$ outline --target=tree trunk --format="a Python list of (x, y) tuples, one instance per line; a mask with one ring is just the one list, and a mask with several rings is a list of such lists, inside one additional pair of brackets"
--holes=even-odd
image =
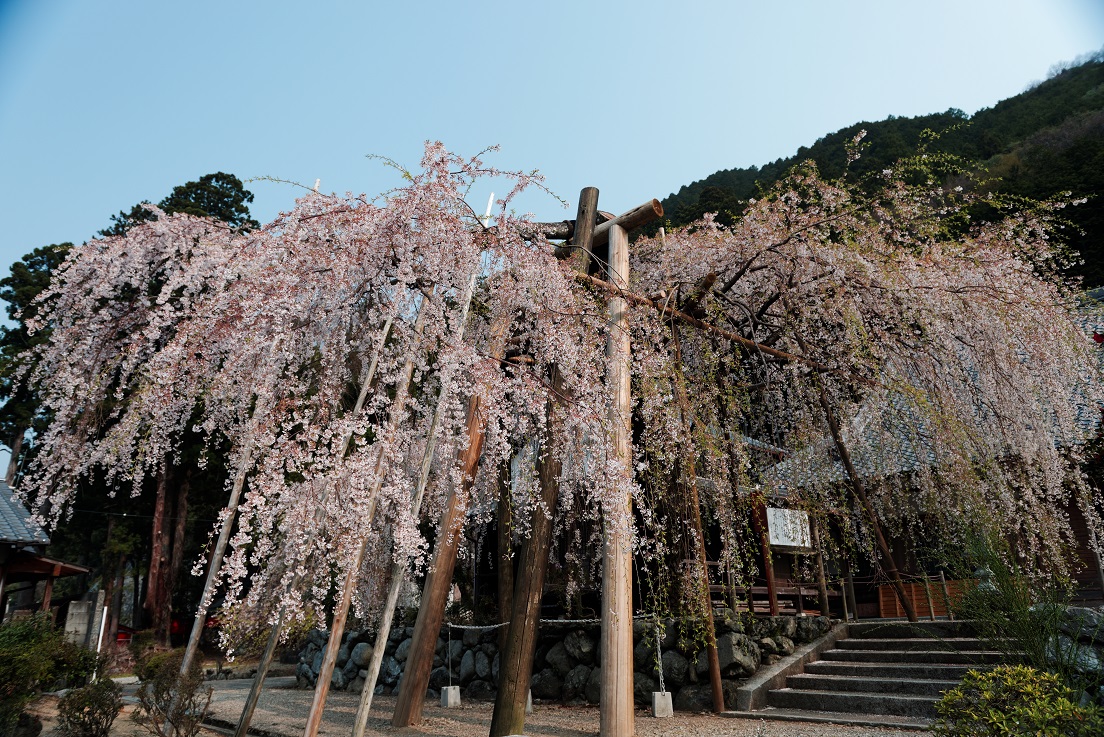
[[(682, 443), (682, 454), (676, 466), (676, 484), (681, 488), (689, 506), (689, 516), (693, 526), (693, 532), (703, 620), (705, 624), (706, 649), (714, 711), (721, 714), (725, 708), (712, 604), (709, 589), (707, 557), (696, 474), (694, 451), (691, 442)], [(677, 323), (671, 323), (672, 336), (675, 352), (675, 382), (684, 432), (690, 433), (692, 423), (691, 410), (684, 375), (681, 368), (681, 350)]]
[[(534, 507), (529, 538), (522, 544), (517, 582), (512, 597), (510, 620), (500, 658), (500, 677), (490, 729), (490, 737), (503, 737), (523, 734), (527, 701), (538, 634), (542, 598), (552, 536), (554, 511), (558, 500), (558, 482), (561, 471), (557, 448), (560, 422), (557, 418), (556, 402), (549, 398), (547, 430), (537, 468), (541, 494), (541, 504)], [(563, 394), (563, 381), (559, 371), (553, 368), (552, 395), (557, 397)]]
[(190, 484), (192, 472), (190, 468), (186, 470), (176, 491), (175, 518), (172, 533), (172, 543), (166, 580), (167, 596), (167, 602), (171, 614), (173, 596), (179, 587), (183, 565), (186, 527), (190, 489)]
[[(513, 597), (515, 585), (514, 576), (513, 537), (513, 515), (511, 493), (511, 473), (510, 464), (507, 460), (499, 474), (499, 499), (496, 517), (497, 527), (497, 598), (500, 624), (509, 621), (513, 610)], [(504, 649), (509, 628), (503, 627), (499, 629), (498, 646), (500, 652)]]
[(12, 439), (10, 447), (11, 453), (8, 467), (5, 476), (5, 482), (10, 486), (13, 484), (19, 467), (19, 458), (24, 440), (26, 428), (18, 428)]
[(167, 576), (168, 565), (169, 529), (167, 522), (168, 470), (166, 461), (156, 477), (156, 497), (152, 525), (150, 563), (147, 576), (145, 609), (149, 617), (149, 622), (156, 641), (164, 647), (169, 647), (169, 626), (171, 615), (167, 601), (168, 597)]
[(827, 419), (832, 438), (848, 476), (848, 487), (865, 512), (874, 532), (876, 542), (882, 557), (884, 567), (900, 603), (910, 622), (917, 622), (918, 618), (910, 600), (906, 596), (901, 578), (892, 556), (892, 551), (885, 538), (876, 512), (865, 491), (865, 487), (854, 466), (848, 449), (843, 440), (839, 425), (828, 401), (824, 385), (820, 384), (819, 401)]

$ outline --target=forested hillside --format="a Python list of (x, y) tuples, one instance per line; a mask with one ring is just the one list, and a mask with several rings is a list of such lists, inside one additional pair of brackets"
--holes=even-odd
[(671, 225), (689, 224), (707, 212), (717, 212), (719, 221), (728, 225), (743, 212), (746, 200), (757, 196), (798, 163), (812, 158), (826, 177), (843, 175), (847, 162), (846, 145), (860, 130), (867, 130), (862, 158), (850, 165), (851, 175), (858, 177), (890, 167), (898, 159), (917, 153), (925, 130), (939, 134), (937, 139), (926, 144), (929, 150), (951, 153), (987, 170), (995, 179), (991, 186), (1004, 193), (1042, 199), (1067, 191), (1078, 197), (1088, 197), (1088, 202), (1067, 211), (1071, 222), (1070, 245), (1082, 254), (1084, 263), (1075, 269), (1089, 287), (1104, 285), (1104, 204), (1098, 194), (1104, 190), (1104, 51), (1079, 65), (1060, 72), (1035, 87), (970, 116), (957, 109), (910, 118), (892, 116), (880, 122), (861, 121), (823, 137), (809, 147), (800, 147), (794, 156), (757, 167), (720, 170), (679, 190), (662, 201)]

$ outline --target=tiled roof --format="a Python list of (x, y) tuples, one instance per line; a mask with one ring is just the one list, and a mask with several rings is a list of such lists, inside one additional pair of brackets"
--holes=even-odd
[[(901, 394), (891, 394), (879, 403), (868, 403), (849, 426), (844, 429), (858, 476), (868, 479), (890, 477), (938, 465), (940, 456), (930, 439), (930, 429), (913, 406)], [(790, 455), (784, 460), (765, 470), (761, 480), (776, 493), (784, 496), (798, 489), (823, 484), (840, 483), (848, 477), (831, 440), (826, 437), (821, 441)], [(1076, 424), (1082, 435), (1078, 437), (1054, 437), (1056, 444), (1078, 444), (1099, 430), (1101, 425), (1101, 408), (1093, 405), (1081, 390), (1069, 399), (1076, 413)], [(1104, 335), (1104, 319), (1097, 314), (1086, 314), (1081, 321), (1089, 334)], [(986, 417), (975, 417), (978, 433), (986, 432)], [(1090, 292), (1088, 296), (1097, 299), (1104, 297), (1104, 288), (1098, 296)], [(1097, 358), (1104, 365), (1104, 353)]]
[(4, 482), (0, 480), (0, 543), (23, 545), (42, 545), (49, 544), (49, 539), (44, 530), (31, 519), (31, 515), (16, 497), (13, 490)]

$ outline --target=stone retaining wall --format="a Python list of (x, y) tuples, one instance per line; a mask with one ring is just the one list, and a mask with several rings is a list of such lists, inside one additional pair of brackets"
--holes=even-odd
[[(736, 617), (726, 610), (715, 622), (726, 705), (734, 708), (737, 687), (760, 668), (794, 652), (794, 646), (813, 641), (827, 632), (831, 625), (827, 617)], [(666, 621), (660, 634), (652, 621), (634, 621), (634, 696), (639, 705), (650, 705), (652, 692), (660, 690), (656, 651), (657, 639), (665, 689), (673, 693), (676, 710), (711, 710), (712, 704), (706, 653), (696, 644), (679, 637), (675, 621)], [(598, 703), (600, 678), (599, 625), (561, 624), (549, 619), (541, 624), (530, 689), (534, 699), (572, 704)], [(498, 630), (443, 629), (437, 643), (428, 697), (435, 700), (443, 686), (460, 685), (465, 699), (493, 700), (499, 671)], [(346, 633), (331, 682), (334, 689), (362, 690), (375, 636), (367, 630)], [(389, 636), (376, 693), (395, 693), (410, 647), (413, 628), (394, 628)], [(301, 688), (313, 688), (319, 672), (328, 634), (313, 629), (300, 655), (296, 675)]]

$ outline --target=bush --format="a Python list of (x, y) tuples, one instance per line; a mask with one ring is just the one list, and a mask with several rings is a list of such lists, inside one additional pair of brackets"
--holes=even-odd
[(1027, 666), (1000, 666), (989, 672), (969, 671), (960, 686), (947, 692), (936, 705), (939, 719), (933, 729), (934, 733), (948, 737), (999, 737), (1017, 735), (1033, 735), (1063, 737), (1092, 737), (1104, 734), (1104, 711), (1094, 705), (1082, 706), (1077, 704), (1076, 692), (1066, 686), (1057, 675), (1043, 672)]
[(59, 730), (62, 737), (108, 737), (111, 726), (122, 707), (121, 688), (110, 678), (102, 678), (82, 688), (71, 691), (61, 699), (58, 706)]
[(0, 737), (8, 737), (15, 729), (23, 709), (41, 689), (59, 684), (76, 685), (85, 682), (94, 670), (96, 663), (95, 655), (65, 641), (61, 632), (55, 628), (48, 616), (42, 615), (14, 621), (0, 627)]
[(183, 651), (173, 651), (160, 658), (156, 671), (149, 680), (143, 681), (137, 693), (139, 705), (133, 717), (136, 722), (156, 737), (194, 737), (198, 732), (209, 707), (212, 692), (210, 688), (201, 688), (203, 678), (201, 669), (198, 663), (193, 664), (188, 674), (181, 676), (179, 672), (183, 658)]

